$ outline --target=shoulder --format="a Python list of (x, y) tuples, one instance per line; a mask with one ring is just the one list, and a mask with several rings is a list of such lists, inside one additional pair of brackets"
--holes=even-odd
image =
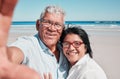
[(35, 35), (33, 36), (21, 36), (17, 38), (15, 42), (14, 42), (9, 46), (16, 45), (20, 45), (18, 44), (22, 45), (29, 44), (33, 42), (37, 41), (37, 37)]
[(37, 46), (38, 42), (37, 37), (33, 36), (22, 36), (20, 37), (16, 40), (16, 41), (9, 45), (7, 46), (9, 47), (13, 46), (18, 48), (22, 50), (29, 50), (34, 47)]
[(86, 67), (85, 65), (84, 71), (82, 75), (82, 77), (85, 77), (82, 79), (86, 78), (84, 79), (107, 79), (106, 75), (102, 68), (101, 68), (99, 64), (98, 66), (98, 62), (97, 64), (93, 59), (89, 59), (87, 62)]
[(35, 36), (24, 36), (18, 37), (18, 39), (16, 40), (23, 41), (32, 41), (37, 39), (38, 38), (34, 35)]
[(81, 79), (107, 79), (106, 74), (103, 72), (98, 72), (98, 70), (89, 70), (85, 72), (81, 75)]

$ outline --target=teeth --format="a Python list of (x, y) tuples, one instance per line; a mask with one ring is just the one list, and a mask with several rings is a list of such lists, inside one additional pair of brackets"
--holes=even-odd
[(70, 55), (75, 55), (77, 53), (73, 52), (68, 52), (65, 54)]
[(55, 36), (55, 34), (53, 34), (47, 33), (47, 35), (51, 36)]

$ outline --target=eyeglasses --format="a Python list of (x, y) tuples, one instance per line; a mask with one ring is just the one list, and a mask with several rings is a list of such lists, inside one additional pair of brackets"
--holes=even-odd
[(76, 41), (72, 42), (72, 43), (66, 41), (62, 43), (63, 47), (65, 48), (69, 48), (70, 46), (71, 45), (76, 48), (80, 47), (83, 43), (84, 42)]
[(52, 26), (53, 25), (54, 25), (56, 29), (62, 29), (64, 26), (64, 24), (59, 24), (61, 23), (50, 21), (52, 20), (47, 20), (42, 18), (42, 19), (39, 20), (43, 23), (43, 26), (48, 27)]

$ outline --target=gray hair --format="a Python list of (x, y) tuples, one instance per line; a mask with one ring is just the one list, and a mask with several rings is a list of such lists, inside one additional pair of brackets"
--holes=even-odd
[(65, 15), (65, 14), (64, 10), (57, 6), (47, 6), (43, 12), (41, 13), (40, 18), (40, 19), (44, 17), (45, 13), (48, 13), (46, 12), (50, 13), (54, 13), (60, 15), (61, 13), (64, 17)]

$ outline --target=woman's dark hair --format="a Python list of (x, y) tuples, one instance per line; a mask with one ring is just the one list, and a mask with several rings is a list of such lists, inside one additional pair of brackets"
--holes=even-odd
[(93, 57), (92, 52), (91, 45), (90, 47), (90, 42), (88, 36), (88, 34), (84, 31), (86, 30), (84, 30), (80, 27), (69, 27), (65, 29), (64, 29), (62, 33), (62, 35), (60, 39), (61, 43), (62, 43), (67, 34), (76, 34), (81, 38), (87, 49), (86, 53), (88, 53), (91, 58)]

